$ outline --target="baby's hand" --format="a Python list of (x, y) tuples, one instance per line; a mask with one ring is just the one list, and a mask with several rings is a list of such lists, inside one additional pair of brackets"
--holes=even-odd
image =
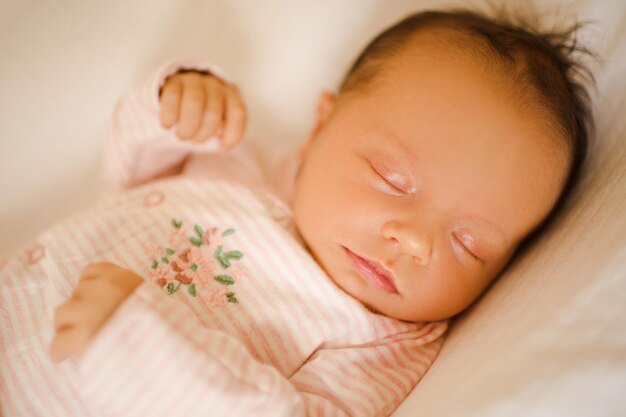
[(68, 357), (80, 355), (98, 329), (102, 326), (115, 310), (144, 280), (136, 274), (111, 263), (104, 262), (87, 265), (81, 272), (80, 279), (70, 299), (65, 303), (56, 309), (54, 319), (55, 334), (50, 347), (50, 354), (53, 360), (58, 362)]
[(221, 136), (221, 142), (222, 148), (227, 149), (232, 147), (241, 141), (245, 129), (247, 112), (236, 86), (229, 84), (214, 76), (192, 71), (184, 71), (173, 75), (167, 78), (160, 94), (160, 121), (163, 127), (168, 129), (177, 123), (177, 135), (182, 139), (203, 142), (214, 135)]

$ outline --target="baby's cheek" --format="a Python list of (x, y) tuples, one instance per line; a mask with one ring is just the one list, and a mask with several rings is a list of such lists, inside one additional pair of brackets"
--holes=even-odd
[(461, 312), (471, 305), (480, 295), (486, 286), (489, 280), (485, 270), (476, 265), (472, 266), (467, 266), (456, 263), (446, 268), (442, 268), (442, 275), (446, 277), (446, 290), (440, 292), (441, 308), (447, 315), (451, 316)]
[(469, 278), (466, 273), (450, 255), (439, 253), (436, 258), (431, 259), (431, 263), (425, 267), (417, 269), (413, 277), (407, 277), (412, 285), (407, 287), (403, 295), (406, 308), (411, 310), (415, 317), (427, 320), (437, 320), (450, 317), (465, 308), (468, 304), (468, 300), (472, 298), (472, 291), (468, 282)]

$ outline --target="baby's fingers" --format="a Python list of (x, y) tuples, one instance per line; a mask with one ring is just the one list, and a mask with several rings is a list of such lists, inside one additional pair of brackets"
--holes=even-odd
[(236, 87), (232, 85), (228, 85), (225, 90), (226, 94), (226, 105), (224, 129), (222, 140), (222, 147), (226, 149), (231, 148), (241, 141), (246, 126), (247, 112), (246, 108), (238, 92)]
[(76, 331), (80, 325), (78, 322), (78, 317), (81, 317), (80, 303), (74, 301), (79, 295), (75, 292), (70, 300), (57, 308), (54, 313), (54, 317), (53, 322), (56, 335), (52, 341), (49, 352), (53, 360), (60, 361), (69, 356), (73, 351), (73, 344), (76, 339), (76, 335), (82, 333)]
[(222, 84), (218, 79), (211, 77), (204, 80), (204, 84), (207, 94), (205, 103), (205, 107), (200, 127), (193, 138), (194, 141), (203, 142), (205, 141), (217, 133), (222, 123), (224, 108), (224, 100), (225, 98), (223, 92), (224, 88)]
[(179, 110), (182, 91), (182, 81), (178, 78), (173, 78), (167, 81), (161, 92), (160, 101), (160, 111), (159, 118), (162, 126), (167, 129), (171, 128), (178, 118), (179, 114)]
[(194, 76), (189, 76), (184, 78), (182, 96), (179, 113), (179, 119), (177, 125), (177, 135), (182, 139), (190, 139), (199, 129), (205, 107), (207, 92), (204, 87), (201, 74)]
[(55, 362), (59, 362), (67, 358), (80, 355), (88, 343), (90, 338), (89, 332), (79, 327), (65, 328), (56, 334), (51, 344), (49, 351), (51, 357)]

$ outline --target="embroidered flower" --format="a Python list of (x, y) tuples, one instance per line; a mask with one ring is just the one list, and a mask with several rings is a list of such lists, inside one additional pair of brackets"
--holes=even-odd
[(201, 295), (207, 302), (211, 307), (222, 307), (228, 303), (228, 296), (227, 298), (228, 289), (222, 286), (220, 287), (213, 286), (204, 288)]
[(183, 270), (184, 271), (188, 263), (188, 255), (191, 249), (187, 248), (178, 254), (178, 259), (173, 260), (170, 264), (171, 268), (174, 272), (174, 279), (182, 283), (187, 284), (192, 282), (191, 278), (183, 274)]
[(168, 282), (171, 279), (170, 270), (167, 266), (161, 265), (154, 269), (151, 269), (150, 272), (153, 281), (157, 283), (160, 287), (164, 287)]
[[(235, 228), (229, 228), (223, 231), (217, 227), (209, 227), (205, 230), (198, 224), (173, 218), (170, 222), (174, 229), (166, 237), (167, 244), (160, 246), (152, 243), (144, 246), (144, 250), (151, 260), (150, 267), (150, 273), (152, 280), (172, 295), (180, 290), (186, 292), (190, 296), (205, 299), (210, 306), (219, 307), (229, 303), (238, 303), (235, 292), (231, 290), (237, 279), (245, 275), (245, 269), (239, 262), (244, 254), (236, 249), (227, 248), (224, 243), (225, 238), (235, 233)], [(185, 229), (184, 224), (190, 225)]]
[(199, 248), (193, 247), (187, 251), (187, 262), (183, 264), (181, 273), (193, 280), (201, 280), (210, 279), (212, 275), (211, 273), (215, 265), (214, 261), (210, 258), (202, 254)]
[(184, 230), (177, 228), (175, 228), (175, 229), (171, 231), (167, 238), (167, 242), (171, 245), (174, 250), (176, 250), (185, 243), (188, 239)]

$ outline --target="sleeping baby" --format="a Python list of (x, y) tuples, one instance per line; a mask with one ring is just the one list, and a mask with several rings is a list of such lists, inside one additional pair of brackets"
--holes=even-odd
[(518, 251), (548, 223), (575, 182), (586, 151), (590, 120), (587, 93), (577, 78), (584, 69), (574, 59), (573, 31), (544, 33), (464, 10), (417, 12), (377, 36), (359, 56), (336, 92), (321, 93), (312, 133), (272, 180), (265, 180), (244, 138), (247, 109), (230, 77), (212, 65), (179, 62), (166, 64), (116, 106), (107, 144), (105, 171), (118, 190), (88, 209), (71, 216), (4, 261), (0, 270), (1, 354), (0, 402), (5, 416), (389, 416), (425, 375), (440, 350), (450, 318), (469, 307), (507, 266)]

